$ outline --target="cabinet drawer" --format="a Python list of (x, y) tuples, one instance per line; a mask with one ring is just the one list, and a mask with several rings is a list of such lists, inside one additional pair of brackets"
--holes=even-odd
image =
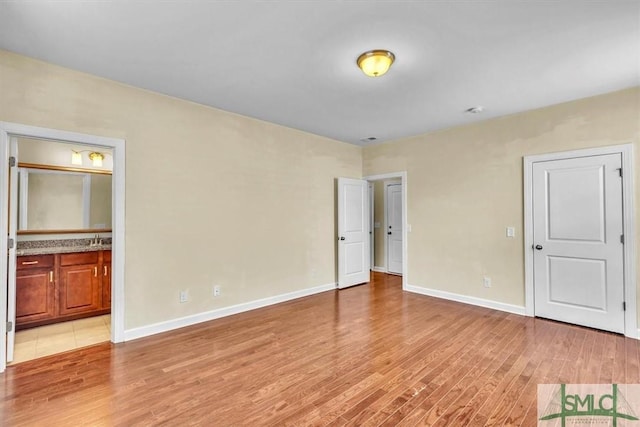
[(21, 256), (17, 257), (17, 270), (20, 270), (32, 268), (52, 268), (54, 265), (54, 255), (34, 255), (32, 256)]
[(60, 255), (60, 265), (63, 266), (77, 265), (88, 264), (98, 264), (98, 255), (99, 255), (97, 251), (93, 251), (91, 252), (69, 253)]

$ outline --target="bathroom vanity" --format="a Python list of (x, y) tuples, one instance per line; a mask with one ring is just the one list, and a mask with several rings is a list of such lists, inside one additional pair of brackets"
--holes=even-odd
[(111, 313), (111, 245), (105, 245), (79, 245), (39, 247), (18, 250), (16, 276), (16, 330), (47, 324)]

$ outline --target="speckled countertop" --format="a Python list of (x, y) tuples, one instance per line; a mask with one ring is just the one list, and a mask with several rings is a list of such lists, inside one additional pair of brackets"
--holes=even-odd
[(111, 250), (112, 239), (108, 238), (98, 239), (98, 241), (102, 240), (102, 244), (94, 246), (91, 243), (92, 239), (71, 239), (51, 240), (21, 241), (17, 243), (16, 255), (19, 256), (63, 253), (86, 252), (102, 250)]

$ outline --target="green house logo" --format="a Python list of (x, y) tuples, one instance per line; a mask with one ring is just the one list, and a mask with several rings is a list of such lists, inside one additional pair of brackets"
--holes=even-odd
[(616, 427), (630, 425), (640, 425), (636, 412), (640, 403), (640, 385), (623, 385), (624, 392), (631, 398), (628, 399), (617, 384), (606, 385), (580, 384), (576, 385), (558, 384), (554, 385), (538, 385), (538, 426), (575, 426), (608, 425)]

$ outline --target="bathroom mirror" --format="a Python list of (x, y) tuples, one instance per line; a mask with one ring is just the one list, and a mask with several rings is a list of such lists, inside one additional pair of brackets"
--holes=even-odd
[(107, 232), (111, 231), (112, 202), (112, 177), (110, 171), (84, 169), (22, 163), (18, 164), (18, 234), (70, 233)]

